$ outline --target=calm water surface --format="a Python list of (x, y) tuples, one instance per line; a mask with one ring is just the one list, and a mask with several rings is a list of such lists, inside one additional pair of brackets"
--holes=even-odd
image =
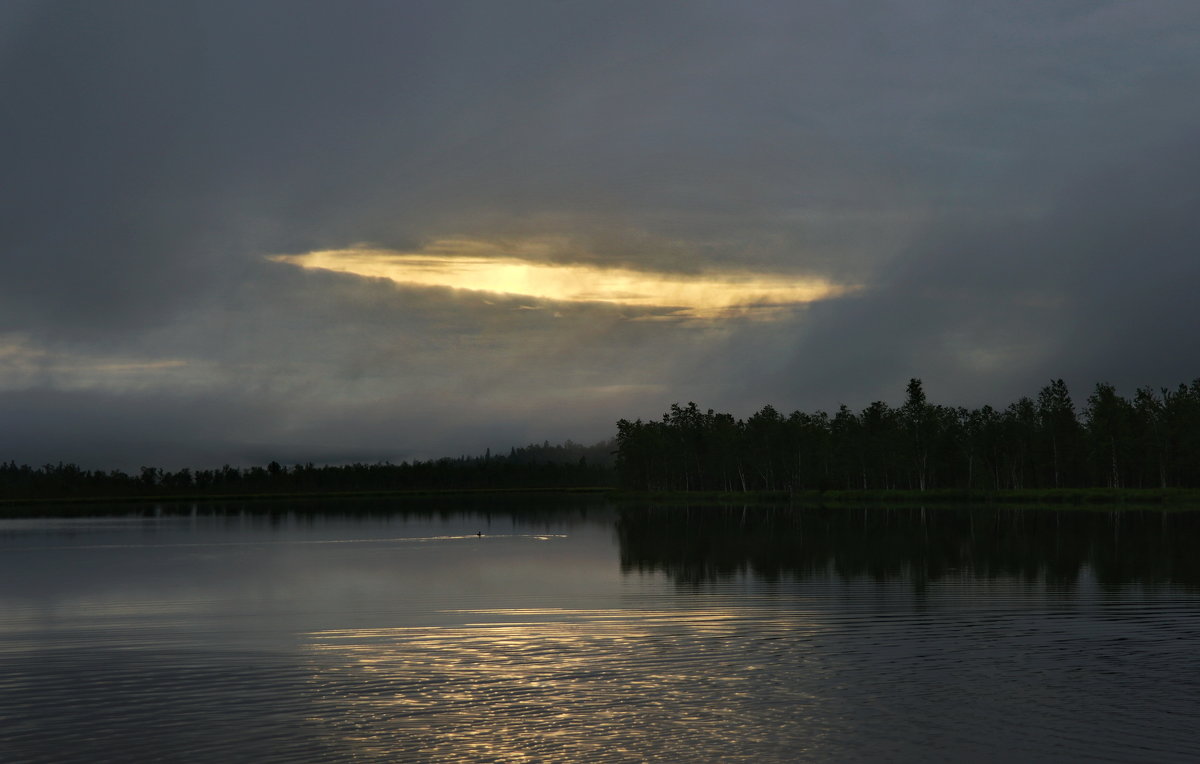
[(797, 760), (1200, 761), (1200, 512), (1109, 512), (1020, 510), (616, 508), (594, 499), (539, 499), (505, 503), (264, 505), (121, 510), (108, 517), (0, 519), (0, 761), (793, 761)]

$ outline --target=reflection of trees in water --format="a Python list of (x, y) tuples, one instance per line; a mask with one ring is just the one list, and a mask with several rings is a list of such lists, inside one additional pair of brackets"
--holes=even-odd
[(659, 508), (624, 508), (618, 522), (622, 571), (661, 571), (680, 583), (700, 583), (748, 573), (765, 580), (835, 576), (843, 578), (907, 579), (918, 585), (961, 574), (975, 578), (1014, 577), (1062, 585), (1076, 582), (1086, 564), (1102, 585), (1174, 583), (1200, 587), (1200, 556), (1195, 553), (1200, 536), (1200, 512), (1140, 511), (1103, 511), (984, 507), (971, 509), (723, 507)]
[(395, 497), (325, 498), (167, 502), (153, 504), (109, 503), (33, 506), (21, 516), (73, 517), (104, 516), (177, 517), (221, 517), (236, 520), (246, 518), (272, 525), (315, 525), (332, 519), (477, 520), (483, 523), (556, 526), (612, 523), (613, 510), (602, 495), (589, 493), (502, 493), (478, 492), (399, 496)]

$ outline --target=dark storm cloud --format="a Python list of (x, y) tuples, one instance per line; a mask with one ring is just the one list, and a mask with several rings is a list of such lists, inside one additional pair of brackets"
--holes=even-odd
[(960, 404), (1006, 403), (1023, 394), (1032, 395), (1051, 378), (1065, 377), (1081, 401), (1094, 383), (1108, 380), (1130, 394), (1138, 386), (1174, 385), (1197, 377), (1197, 311), (1190, 293), (1200, 281), (1200, 221), (1195, 214), (1200, 198), (1194, 179), (1200, 170), (1200, 149), (1190, 136), (1172, 143), (1147, 146), (1132, 142), (1127, 151), (1086, 177), (1062, 185), (1057, 200), (1042, 215), (987, 225), (944, 226), (914, 245), (884, 271), (877, 290), (816, 308), (776, 386), (829, 406), (840, 400), (860, 404), (874, 395), (896, 403), (909, 376), (923, 377), (937, 398)]
[[(675, 398), (748, 411), (769, 400), (786, 409), (897, 399), (908, 376), (921, 376), (937, 400), (1002, 403), (1058, 375), (1082, 387), (1104, 378), (1121, 385), (1174, 383), (1195, 376), (1189, 284), (1196, 283), (1195, 186), (1200, 12), (1193, 3), (778, 3), (202, 2), (39, 3), (0, 6), (0, 60), (5, 106), (0, 193), (0, 401), (5, 452), (50, 454), (58, 443), (88, 443), (93, 464), (109, 451), (206, 462), (274, 451), (331, 459), (482, 450), (526, 439), (602, 436), (618, 416), (655, 415)], [(555, 237), (564, 243), (542, 258), (691, 272), (738, 267), (863, 285), (854, 296), (798, 308), (784, 320), (701, 325), (643, 322), (605, 306), (564, 307), (307, 273), (262, 258), (363, 243), (409, 251), (454, 236), (486, 241)]]

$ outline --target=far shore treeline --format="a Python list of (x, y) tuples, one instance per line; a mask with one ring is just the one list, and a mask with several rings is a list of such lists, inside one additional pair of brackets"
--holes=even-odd
[(1063, 380), (1050, 381), (1034, 398), (1023, 397), (1001, 409), (952, 407), (928, 402), (920, 379), (911, 379), (900, 407), (876, 401), (857, 413), (843, 405), (835, 412), (781, 414), (769, 404), (747, 419), (677, 403), (657, 421), (619, 420), (616, 439), (587, 446), (571, 442), (514, 448), (507, 454), (393, 463), (327, 465), (270, 463), (263, 466), (169, 471), (147, 466), (136, 472), (88, 470), (63, 462), (36, 467), (0, 462), (0, 501), (161, 497), (209, 497), (415, 491), (537, 489), (617, 487), (630, 492), (702, 492), (789, 495), (818, 492), (980, 492), (992, 495), (1064, 489), (1200, 489), (1200, 379), (1173, 389), (1140, 387), (1129, 400), (1107, 384), (1097, 384), (1079, 412)]
[(619, 483), (625, 489), (635, 491), (922, 491), (932, 489), (997, 492), (1015, 490), (1085, 488), (1200, 488), (1200, 379), (1173, 389), (1139, 388), (1131, 400), (1120, 396), (1111, 384), (1097, 384), (1079, 413), (1063, 380), (1050, 381), (1034, 398), (1023, 397), (1002, 409), (953, 407), (928, 403), (920, 379), (912, 379), (899, 408), (878, 401), (856, 413), (843, 405), (833, 414), (795, 412), (786, 416), (768, 405), (746, 420), (676, 404), (658, 421), (619, 421), (617, 434)]
[(218, 469), (183, 469), (173, 472), (147, 466), (134, 475), (119, 471), (84, 470), (70, 463), (35, 467), (0, 462), (0, 500), (18, 501), (50, 499), (92, 498), (269, 496), (304, 494), (536, 488), (565, 488), (611, 486), (614, 480), (612, 440), (587, 446), (568, 441), (555, 446), (547, 442), (511, 449), (507, 455), (486, 455), (410, 462), (334, 465), (297, 464), (288, 467), (277, 462), (246, 468), (225, 465)]

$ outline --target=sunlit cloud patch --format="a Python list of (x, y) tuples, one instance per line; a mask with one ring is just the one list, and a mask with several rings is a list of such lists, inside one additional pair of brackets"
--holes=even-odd
[(315, 251), (302, 254), (269, 256), (272, 261), (312, 269), (387, 279), (404, 286), (449, 288), (565, 303), (605, 303), (646, 311), (661, 318), (714, 319), (724, 317), (772, 318), (784, 309), (845, 294), (854, 288), (820, 278), (741, 271), (711, 272), (696, 275), (572, 263), (563, 264), (533, 258), (544, 248), (538, 244), (498, 247), (470, 240), (443, 240), (417, 253), (362, 247)]

